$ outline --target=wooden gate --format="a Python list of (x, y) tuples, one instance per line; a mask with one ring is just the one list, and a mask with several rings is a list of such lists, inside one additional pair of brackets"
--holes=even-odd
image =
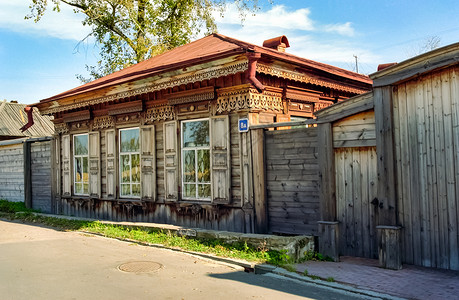
[(337, 210), (337, 218), (339, 222), (339, 249), (340, 255), (364, 257), (369, 258), (377, 258), (378, 253), (376, 230), (376, 223), (378, 210), (377, 191), (377, 170), (376, 166), (377, 160), (376, 147), (355, 147), (350, 148), (335, 148), (335, 167)]

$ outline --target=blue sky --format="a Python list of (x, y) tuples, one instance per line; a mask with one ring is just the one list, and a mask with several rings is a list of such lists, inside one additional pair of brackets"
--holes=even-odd
[[(355, 71), (355, 55), (358, 59), (359, 73), (369, 74), (375, 72), (379, 63), (399, 62), (413, 56), (430, 36), (440, 37), (440, 47), (459, 41), (459, 3), (455, 0), (428, 1), (388, 0), (383, 1), (355, 0), (342, 1), (310, 0), (274, 0), (274, 4), (270, 5), (260, 0), (264, 6), (255, 16), (248, 15), (242, 28), (235, 10), (230, 7), (224, 18), (218, 18), (219, 32), (225, 35), (256, 44), (261, 45), (263, 40), (285, 34), (288, 38), (291, 46), (287, 51), (296, 55)], [(81, 25), (82, 16), (75, 14), (69, 9), (65, 9), (60, 13), (50, 11), (43, 20), (36, 24), (31, 20), (24, 20), (30, 0), (0, 0), (0, 99), (16, 100), (22, 103), (34, 103), (80, 85), (76, 74), (88, 75), (84, 65), (93, 65), (97, 60), (98, 49), (93, 45), (80, 41), (89, 33), (89, 29)]]

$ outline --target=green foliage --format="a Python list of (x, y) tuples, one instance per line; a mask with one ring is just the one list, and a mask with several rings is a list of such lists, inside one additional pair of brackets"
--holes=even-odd
[(11, 202), (6, 200), (0, 199), (0, 212), (8, 213), (25, 212), (32, 211), (31, 209), (27, 209), (24, 202)]
[(300, 262), (309, 261), (333, 261), (330, 257), (322, 255), (321, 253), (312, 251), (307, 251), (304, 256), (301, 260)]
[(307, 269), (306, 268), (303, 272), (304, 277), (305, 276), (309, 276), (307, 275), (309, 274)]
[(49, 6), (55, 11), (59, 11), (62, 4), (72, 7), (76, 13), (81, 13), (85, 15), (83, 25), (90, 26), (92, 30), (90, 34), (100, 47), (100, 59), (96, 66), (86, 66), (92, 79), (85, 78), (80, 75), (76, 76), (82, 81), (86, 82), (109, 74), (133, 64), (137, 63), (168, 50), (187, 43), (198, 36), (202, 32), (209, 34), (217, 30), (213, 14), (217, 12), (223, 15), (227, 4), (234, 3), (238, 7), (241, 20), (245, 19), (246, 13), (255, 13), (258, 9), (258, 0), (110, 0), (30, 0), (30, 13), (25, 19), (33, 19), (36, 23), (44, 16)]
[(335, 279), (333, 277), (329, 277), (325, 280), (328, 282), (335, 282)]

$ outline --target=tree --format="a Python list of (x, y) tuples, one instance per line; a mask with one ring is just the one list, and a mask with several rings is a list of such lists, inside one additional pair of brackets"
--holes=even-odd
[(411, 51), (408, 51), (408, 57), (413, 57), (433, 50), (438, 48), (440, 45), (441, 40), (440, 37), (436, 36), (427, 36), (427, 37), (414, 46), (413, 46)]
[[(214, 12), (224, 13), (227, 3), (235, 3), (239, 9), (241, 20), (249, 12), (254, 13), (258, 8), (258, 0), (237, 0), (233, 1), (225, 0), (31, 0), (30, 13), (26, 18), (38, 22), (46, 12), (49, 4), (56, 11), (60, 11), (61, 5), (67, 5), (73, 8), (75, 13), (82, 13), (86, 16), (82, 25), (91, 26), (92, 31), (89, 36), (93, 36), (100, 47), (100, 59), (96, 66), (86, 66), (92, 79), (96, 79), (181, 45), (188, 43), (204, 29), (207, 35), (216, 31), (216, 24), (213, 16)], [(79, 75), (79, 79), (85, 82), (90, 81)]]

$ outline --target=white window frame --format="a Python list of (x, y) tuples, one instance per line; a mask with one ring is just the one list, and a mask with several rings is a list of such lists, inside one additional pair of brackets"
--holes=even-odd
[[(200, 183), (197, 178), (198, 174), (198, 161), (197, 156), (198, 150), (209, 150), (209, 163), (212, 157), (211, 150), (211, 132), (210, 127), (211, 125), (210, 118), (199, 118), (201, 119), (184, 120), (180, 122), (180, 138), (181, 160), (181, 165), (180, 165), (182, 193), (182, 200), (194, 200), (210, 202), (212, 201), (212, 173), (210, 175), (210, 179), (209, 183)], [(208, 121), (209, 125), (209, 146), (191, 147), (184, 147), (184, 135), (183, 124), (187, 123), (198, 122), (201, 121)], [(184, 150), (195, 150), (195, 167), (196, 173), (194, 182), (184, 182)], [(210, 186), (210, 193), (209, 197), (198, 197), (198, 191), (197, 184), (204, 184)], [(184, 194), (185, 184), (196, 184), (196, 192), (195, 197), (185, 197)], [(209, 168), (211, 173), (212, 171), (212, 167), (211, 162)]]
[[(141, 197), (141, 184), (142, 186), (141, 180), (138, 184), (139, 184), (139, 188), (140, 194), (137, 196), (132, 194), (132, 188), (133, 184), (137, 184), (132, 182), (132, 155), (139, 155), (139, 165), (141, 161), (141, 156), (140, 158), (141, 152), (141, 146), (140, 127), (131, 127), (129, 128), (125, 128), (119, 129), (118, 133), (119, 135), (118, 147), (119, 153), (118, 157), (119, 169), (119, 197), (122, 198), (131, 198), (140, 199)], [(121, 133), (122, 131), (133, 130), (133, 129), (137, 129), (139, 134), (139, 150), (136, 152), (122, 152), (121, 149)], [(131, 176), (129, 185), (130, 187), (130, 194), (128, 195), (124, 195), (122, 194), (123, 188), (122, 190), (122, 185), (124, 185), (127, 183), (122, 183), (122, 176), (123, 171), (122, 169), (123, 165), (121, 159), (122, 154), (123, 155), (129, 155), (129, 161), (131, 172)], [(141, 166), (139, 166), (140, 168), (141, 170)]]
[[(72, 151), (73, 157), (73, 191), (74, 195), (89, 196), (89, 190), (90, 192), (89, 184), (89, 135), (88, 133), (85, 133), (81, 134), (74, 134), (73, 137), (73, 153)], [(86, 136), (87, 140), (87, 143), (88, 151), (86, 155), (76, 155), (75, 146), (75, 139), (79, 136)], [(76, 174), (77, 170), (77, 158), (81, 158), (82, 163), (81, 167), (82, 171), (81, 181), (77, 182), (77, 178)], [(88, 180), (88, 181), (84, 183), (83, 169), (84, 171), (83, 163), (85, 156), (87, 160)], [(76, 185), (77, 187), (77, 183), (83, 185), (83, 192), (84, 190), (84, 184), (86, 183), (88, 186), (88, 193), (81, 193), (77, 192)]]

